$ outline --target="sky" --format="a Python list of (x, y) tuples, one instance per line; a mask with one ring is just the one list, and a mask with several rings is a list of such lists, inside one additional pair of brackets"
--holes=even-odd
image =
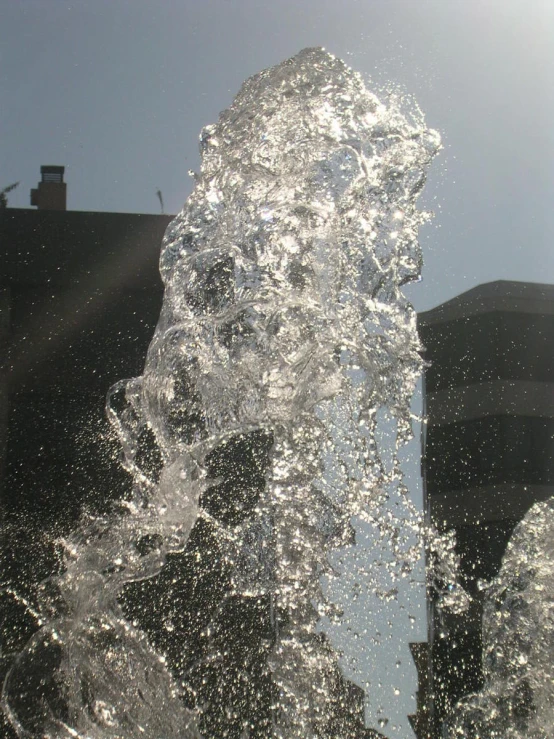
[[(307, 46), (323, 46), (361, 73), (369, 88), (381, 96), (390, 86), (414, 97), (425, 114), (428, 125), (441, 133), (444, 147), (432, 166), (421, 205), (435, 213), (434, 221), (420, 231), (424, 260), (423, 281), (405, 289), (417, 310), (426, 310), (476, 285), (498, 279), (554, 283), (554, 53), (554, 2), (548, 0), (269, 0), (0, 0), (0, 189), (18, 180), (21, 185), (8, 196), (10, 207), (29, 207), (29, 190), (39, 182), (41, 164), (65, 164), (69, 210), (156, 213), (161, 209), (155, 191), (162, 190), (166, 213), (177, 213), (193, 186), (188, 171), (199, 167), (198, 133), (230, 103), (245, 78), (285, 59)], [(381, 703), (386, 703), (390, 721), (382, 730), (393, 739), (412, 737), (405, 718), (411, 668), (407, 669), (400, 698), (394, 693), (390, 676), (374, 679), (368, 715), (374, 721)], [(397, 664), (390, 650), (386, 658), (372, 655), (373, 660)], [(385, 623), (390, 617), (384, 606), (378, 617)]]

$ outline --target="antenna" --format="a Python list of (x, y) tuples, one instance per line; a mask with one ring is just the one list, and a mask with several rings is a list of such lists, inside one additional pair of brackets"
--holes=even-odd
[(161, 213), (163, 214), (165, 213), (164, 206), (163, 197), (162, 193), (160, 189), (156, 189), (156, 194), (159, 200), (161, 208)]

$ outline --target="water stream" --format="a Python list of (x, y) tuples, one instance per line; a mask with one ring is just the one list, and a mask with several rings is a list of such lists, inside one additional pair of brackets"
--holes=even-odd
[[(411, 399), (421, 368), (415, 313), (400, 291), (403, 284), (419, 278), (422, 261), (416, 233), (429, 216), (415, 206), (430, 163), (440, 147), (439, 135), (427, 129), (417, 108), (405, 113), (401, 99), (391, 96), (386, 105), (369, 92), (357, 74), (321, 48), (308, 50), (246, 81), (230, 108), (201, 133), (202, 162), (193, 193), (166, 231), (159, 265), (165, 286), (163, 307), (141, 377), (120, 382), (109, 392), (108, 415), (121, 440), (124, 466), (134, 478), (133, 494), (108, 516), (87, 518), (63, 543), (65, 571), (41, 584), (35, 615), (39, 629), (13, 663), (5, 682), (2, 703), (19, 737), (59, 739), (169, 739), (197, 737), (347, 737), (347, 695), (333, 647), (317, 627), (322, 616), (341, 618), (321, 590), (321, 577), (332, 574), (327, 555), (336, 548), (353, 546), (351, 517), (372, 522), (389, 547), (388, 568), (399, 576), (415, 567), (426, 529), (405, 488), (396, 452), (412, 435)], [(385, 408), (395, 427), (394, 450), (385, 465), (375, 438), (381, 410)], [(441, 558), (441, 582), (452, 581), (452, 549)], [(399, 501), (394, 517), (386, 503), (393, 494)], [(453, 607), (460, 606), (449, 587), (443, 593)]]
[(491, 583), (483, 583), (485, 598), (483, 621), (483, 650), (484, 686), (481, 692), (464, 698), (456, 708), (446, 733), (449, 739), (549, 739), (554, 725), (554, 683), (553, 666), (554, 644), (554, 603), (551, 596), (554, 591), (554, 497), (533, 506), (515, 529), (506, 550), (500, 571)]

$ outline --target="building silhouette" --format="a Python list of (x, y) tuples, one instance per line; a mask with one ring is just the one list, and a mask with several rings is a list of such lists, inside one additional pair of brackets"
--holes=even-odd
[[(111, 437), (104, 411), (105, 394), (117, 380), (141, 375), (146, 352), (159, 316), (164, 291), (157, 267), (162, 237), (172, 216), (67, 211), (63, 166), (43, 166), (39, 186), (30, 193), (36, 209), (0, 209), (0, 349), (4, 358), (0, 371), (0, 508), (3, 534), (0, 551), (0, 602), (1, 620), (0, 680), (38, 625), (9, 594), (10, 589), (33, 602), (35, 586), (60, 568), (54, 539), (74, 529), (83, 510), (98, 512), (108, 510), (130, 490), (130, 480), (120, 467), (118, 442)], [(129, 586), (121, 599), (128, 617), (140, 624), (156, 647), (164, 651), (192, 706), (200, 700), (207, 708), (202, 729), (206, 738), (240, 737), (245, 720), (250, 722), (251, 737), (270, 737), (271, 711), (276, 696), (268, 661), (274, 635), (268, 599), (231, 595), (231, 573), (213, 526), (205, 519), (198, 519), (184, 553), (170, 556), (158, 576)], [(212, 451), (207, 460), (210, 475), (220, 481), (206, 491), (200, 504), (217, 520), (231, 527), (255, 505), (263, 488), (272, 440), (265, 430), (237, 436)], [(381, 735), (365, 727), (363, 690), (345, 680), (337, 667), (330, 698), (334, 711), (325, 735), (332, 739), (376, 739)], [(160, 471), (161, 459), (153, 437), (144, 432), (136, 460), (153, 479)], [(4, 717), (0, 735), (15, 737)], [(216, 650), (226, 657), (206, 668)], [(163, 626), (171, 620), (171, 631)]]
[(418, 688), (416, 692), (416, 712), (408, 716), (412, 729), (417, 739), (431, 739), (431, 725), (430, 721), (431, 717), (430, 711), (432, 702), (430, 693), (431, 681), (431, 677), (430, 673), (431, 667), (429, 648), (428, 642), (414, 642), (409, 645), (413, 657), (417, 672)]
[(459, 698), (482, 687), (481, 642), (481, 599), (478, 580), (489, 580), (497, 574), (505, 548), (514, 527), (534, 503), (554, 495), (554, 286), (519, 282), (499, 281), (481, 285), (417, 317), (427, 365), (424, 375), (424, 424), (422, 468), (426, 510), (439, 530), (455, 529), (463, 583), (473, 599), (469, 612), (459, 617), (438, 614), (431, 598), (429, 616), (429, 656), (430, 696), (429, 737), (440, 737), (442, 722)]
[[(42, 180), (30, 196), (37, 209), (0, 209), (0, 507), (2, 522), (0, 549), (0, 615), (2, 642), (0, 646), (0, 682), (14, 657), (38, 626), (8, 593), (11, 589), (32, 602), (36, 584), (55, 572), (60, 563), (52, 540), (72, 529), (83, 509), (102, 511), (129, 489), (129, 481), (118, 463), (118, 449), (105, 421), (104, 405), (107, 388), (119, 379), (140, 374), (148, 344), (156, 324), (162, 300), (162, 286), (157, 267), (161, 240), (170, 216), (66, 211), (64, 167), (41, 167)], [(0, 736), (15, 736), (4, 721)]]

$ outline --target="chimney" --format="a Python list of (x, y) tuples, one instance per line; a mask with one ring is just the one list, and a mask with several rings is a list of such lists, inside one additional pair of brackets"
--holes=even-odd
[(40, 210), (51, 210), (66, 211), (66, 184), (63, 180), (65, 166), (45, 165), (41, 167), (41, 182), (38, 183), (38, 188), (31, 190), (31, 205), (36, 207)]

